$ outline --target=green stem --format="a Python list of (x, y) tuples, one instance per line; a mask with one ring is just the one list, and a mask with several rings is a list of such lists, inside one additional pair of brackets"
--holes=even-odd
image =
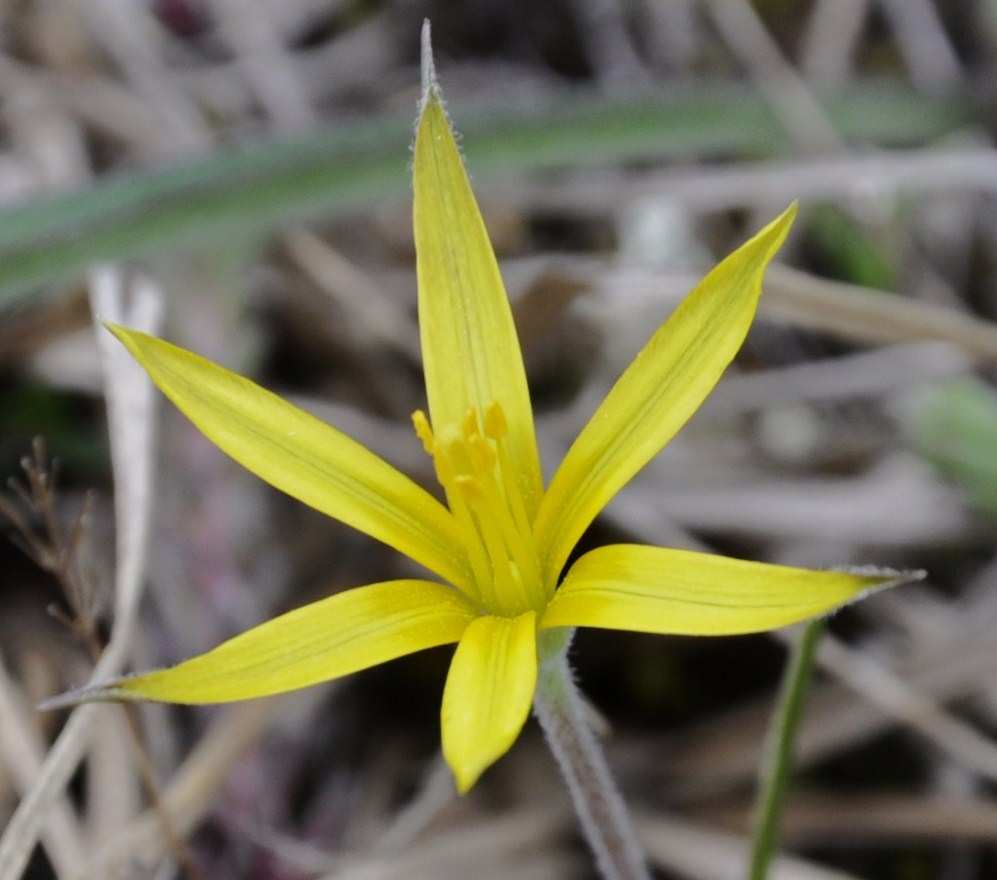
[(605, 880), (649, 880), (650, 876), (624, 803), (612, 779), (603, 753), (585, 717), (585, 706), (575, 685), (566, 654), (574, 631), (570, 628), (542, 632), (540, 642), (540, 664), (534, 711), (546, 736), (550, 747), (566, 780), (584, 834), (595, 855), (598, 867)]
[(749, 876), (750, 880), (766, 880), (776, 850), (788, 784), (792, 768), (794, 746), (815, 664), (816, 650), (824, 629), (824, 618), (818, 618), (806, 625), (802, 636), (794, 646), (782, 681), (779, 700), (769, 733), (765, 759), (760, 777), (760, 788), (758, 796)]

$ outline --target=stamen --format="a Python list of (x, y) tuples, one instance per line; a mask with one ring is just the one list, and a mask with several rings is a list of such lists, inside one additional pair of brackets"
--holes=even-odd
[(477, 598), (487, 608), (493, 606), (496, 600), (494, 585), (489, 559), (481, 541), (479, 531), (464, 493), (455, 482), (445, 488), (450, 509), (464, 537), (464, 545), (474, 575)]
[[(498, 469), (502, 479), (504, 490), (502, 494), (508, 503), (508, 509), (523, 547), (523, 554), (532, 562), (524, 570), (538, 583), (542, 583), (539, 559), (531, 525), (524, 505), (522, 493), (516, 480), (516, 473), (504, 444), (500, 441), (495, 443), (498, 462)], [(549, 589), (545, 589), (547, 600), (553, 596), (553, 584)]]
[[(503, 409), (499, 401), (493, 401), (485, 408), (484, 419), (485, 434), (493, 440), (498, 463), (498, 468), (503, 487), (502, 495), (507, 503), (518, 539), (515, 546), (521, 550), (517, 557), (520, 561), (523, 576), (530, 578), (533, 583), (542, 584), (539, 561), (530, 521), (525, 508), (522, 492), (517, 481), (517, 473), (510, 459), (503, 440), (508, 431), (508, 423)], [(553, 596), (553, 584), (550, 589), (544, 589), (548, 600)]]
[(455, 485), (459, 488), (464, 499), (473, 510), (485, 500), (485, 494), (479, 481), (473, 477), (462, 475), (457, 475), (454, 480)]
[(431, 456), (434, 454), (435, 442), (435, 438), (427, 417), (422, 410), (417, 410), (413, 412), (411, 417), (415, 433), (422, 443), (425, 451)]
[(465, 416), (461, 424), (462, 432), (464, 437), (468, 438), (473, 435), (480, 433), (478, 418), (477, 413), (473, 410), (469, 410)]
[(486, 408), (484, 415), (484, 434), (489, 438), (495, 440), (501, 440), (507, 433), (508, 429), (508, 425), (502, 406), (496, 401), (492, 401)]
[(455, 473), (460, 474), (466, 474), (473, 473), (472, 464), (464, 437), (451, 425), (442, 429), (437, 439), (437, 447), (442, 450), (452, 465)]
[(467, 444), (473, 470), (479, 474), (490, 474), (493, 470), (497, 461), (497, 455), (491, 444), (480, 434), (473, 434), (468, 439)]
[(433, 458), (437, 476), (445, 491), (450, 509), (461, 531), (476, 582), (478, 598), (486, 608), (500, 614), (518, 614), (527, 609), (536, 609), (544, 599), (540, 568), (528, 518), (512, 464), (502, 441), (509, 429), (501, 404), (494, 402), (486, 407), (482, 419), (471, 409), (458, 424), (443, 426), (434, 434), (427, 418), (421, 410), (413, 414), (413, 425), (426, 450)]

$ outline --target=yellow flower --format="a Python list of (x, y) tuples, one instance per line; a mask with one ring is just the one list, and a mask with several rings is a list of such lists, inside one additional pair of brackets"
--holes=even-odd
[(189, 704), (258, 698), (328, 680), (432, 646), (457, 643), (442, 702), (442, 748), (461, 791), (468, 790), (484, 770), (511, 747), (528, 717), (538, 675), (538, 642), (545, 631), (584, 626), (673, 634), (726, 635), (773, 629), (818, 615), (899, 578), (895, 573), (816, 572), (658, 547), (623, 545), (601, 547), (583, 555), (564, 573), (570, 552), (603, 507), (674, 435), (702, 403), (740, 347), (756, 310), (764, 269), (784, 240), (796, 209), (792, 207), (711, 271), (639, 353), (575, 441), (546, 489), (543, 483), (526, 376), (507, 296), (430, 68), (418, 123), (414, 156), (414, 214), (421, 332), (429, 415), (414, 413), (415, 430), (434, 463), (446, 506), (362, 445), (240, 376), (159, 339), (119, 327), (111, 327), (163, 391), (217, 446), (269, 484), (411, 557), (439, 579), (402, 579), (358, 587), (285, 614), (173, 668), (127, 677), (69, 695), (73, 699), (147, 699)]

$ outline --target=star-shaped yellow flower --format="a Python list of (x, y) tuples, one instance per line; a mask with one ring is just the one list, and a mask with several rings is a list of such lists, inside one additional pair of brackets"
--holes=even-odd
[(285, 614), (177, 666), (121, 679), (70, 695), (74, 699), (144, 699), (209, 704), (258, 697), (312, 685), (433, 646), (457, 643), (442, 703), (442, 748), (462, 792), (512, 745), (528, 717), (538, 673), (538, 639), (545, 630), (581, 626), (688, 635), (727, 635), (774, 629), (818, 615), (899, 578), (895, 575), (803, 570), (660, 547), (616, 545), (591, 550), (563, 572), (572, 549), (606, 503), (668, 442), (701, 404), (741, 346), (755, 313), (764, 269), (786, 236), (796, 208), (792, 207), (712, 270), (654, 335), (602, 402), (545, 489), (521, 352), (503, 282), (429, 66), (414, 151), (414, 215), (421, 333), (429, 415), (414, 413), (415, 430), (433, 461), (447, 504), (343, 434), (247, 380), (167, 342), (120, 327), (111, 328), (165, 393), (217, 446), (272, 486), (406, 554), (438, 578), (396, 580), (358, 587)]

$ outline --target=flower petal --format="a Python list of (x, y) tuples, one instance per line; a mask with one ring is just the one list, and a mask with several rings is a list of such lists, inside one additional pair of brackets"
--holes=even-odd
[(824, 614), (871, 591), (922, 577), (924, 573), (883, 570), (817, 571), (780, 566), (682, 550), (634, 545), (611, 545), (586, 553), (572, 566), (542, 619), (541, 627), (585, 626), (653, 633), (691, 635), (734, 635), (774, 629)]
[(580, 536), (609, 500), (670, 440), (703, 402), (739, 349), (753, 319), (760, 294), (763, 271), (786, 236), (796, 210), (794, 205), (710, 272), (657, 331), (615, 385), (571, 447), (552, 480), (537, 517), (535, 531), (548, 581), (556, 578)]
[(466, 793), (486, 769), (512, 746), (528, 717), (536, 685), (537, 666), (535, 613), (531, 611), (514, 618), (480, 617), (469, 625), (461, 638), (450, 668), (444, 692), (441, 717), (443, 753), (454, 774), (459, 792)]
[(255, 384), (196, 355), (144, 333), (109, 325), (109, 329), (121, 340), (152, 377), (154, 382), (214, 444), (263, 480), (300, 501), (389, 545), (461, 588), (470, 584), (469, 566), (460, 552), (461, 538), (449, 511), (421, 487), (370, 451), (327, 424)]
[(457, 641), (477, 613), (459, 592), (440, 584), (419, 580), (395, 580), (352, 589), (288, 612), (229, 640), (214, 649), (175, 666), (75, 691), (47, 703), (51, 707), (88, 700), (142, 699), (190, 704), (226, 702), (254, 698), (293, 690), (352, 673), (419, 650)]
[(507, 446), (530, 519), (535, 513), (543, 489), (532, 412), (522, 355), (508, 299), (488, 236), (434, 82), (427, 88), (417, 129), (414, 158), (414, 221), (419, 299), (419, 317), (429, 409), (434, 430), (461, 424), (470, 409), (481, 415), (492, 402), (500, 403), (508, 423)]

